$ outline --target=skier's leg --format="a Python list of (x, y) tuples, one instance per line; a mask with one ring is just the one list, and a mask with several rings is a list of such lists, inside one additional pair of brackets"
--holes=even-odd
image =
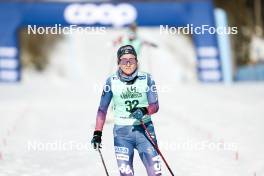
[[(148, 174), (148, 176), (160, 176), (162, 175), (161, 168), (161, 161), (160, 157), (155, 149), (149, 140), (147, 136), (143, 130), (140, 130), (139, 134), (139, 138), (137, 135), (137, 149), (139, 153), (140, 157), (142, 161), (143, 162)], [(147, 128), (156, 143), (157, 143), (156, 137), (153, 125), (154, 124), (151, 123), (147, 124)]]
[[(134, 141), (131, 140), (131, 137), (129, 133), (127, 134), (121, 133), (120, 135), (117, 129), (114, 133), (114, 139), (115, 153), (118, 166), (120, 174), (120, 176), (134, 176), (133, 162), (134, 150)], [(127, 131), (123, 129), (122, 129), (122, 132)]]

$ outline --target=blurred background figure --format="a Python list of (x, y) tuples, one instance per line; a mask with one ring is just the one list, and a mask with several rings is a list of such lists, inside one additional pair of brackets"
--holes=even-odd
[(129, 25), (128, 31), (126, 36), (122, 36), (118, 37), (118, 39), (113, 42), (114, 46), (119, 45), (117, 46), (124, 45), (132, 45), (135, 49), (138, 54), (140, 54), (141, 50), (141, 49), (144, 45), (154, 47), (155, 47), (156, 49), (157, 45), (151, 42), (141, 39), (138, 35), (137, 30), (137, 26), (136, 22), (133, 22), (133, 23)]

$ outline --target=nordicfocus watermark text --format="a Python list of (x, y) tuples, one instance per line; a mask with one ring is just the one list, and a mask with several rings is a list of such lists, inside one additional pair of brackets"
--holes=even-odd
[(43, 26), (32, 25), (28, 25), (27, 28), (27, 32), (29, 35), (32, 34), (41, 34), (39, 35), (48, 34), (52, 34), (57, 35), (62, 34), (69, 35), (74, 33), (75, 32), (80, 32), (90, 34), (105, 34), (106, 32), (106, 27), (85, 26), (71, 25), (67, 26), (63, 26), (60, 24), (56, 24), (53, 26), (47, 26), (43, 27)]
[[(168, 85), (152, 85), (147, 87), (143, 86), (136, 86), (138, 87), (131, 86), (128, 88), (125, 89), (131, 92), (156, 92), (169, 92), (173, 91), (173, 90), (172, 86)], [(123, 89), (125, 88), (121, 85), (103, 85), (94, 84), (93, 91), (96, 92), (101, 92), (103, 86), (103, 90), (104, 92), (119, 91), (117, 92), (125, 90)]]
[[(159, 147), (163, 150), (172, 151), (222, 151), (237, 151), (238, 149), (238, 144), (236, 143), (210, 142), (211, 141), (192, 141), (190, 140), (177, 142), (173, 141), (162, 141), (162, 139), (159, 143)], [(68, 141), (56, 140), (52, 141), (28, 141), (27, 146), (27, 150), (30, 151), (40, 152), (59, 151), (88, 151), (92, 149), (92, 146), (90, 142), (84, 142), (72, 140)]]
[(181, 150), (184, 151), (203, 151), (207, 150), (214, 151), (237, 151), (238, 149), (238, 144), (236, 143), (227, 143), (221, 142), (203, 141), (196, 141), (188, 140), (179, 142), (169, 141), (162, 141), (162, 139), (159, 143), (160, 148), (164, 150), (171, 151)]
[(72, 140), (70, 141), (55, 140), (55, 141), (44, 142), (38, 141), (28, 141), (27, 147), (28, 151), (39, 151), (37, 152), (44, 151), (78, 151), (87, 150), (91, 149), (91, 143), (89, 142), (85, 142), (85, 143), (77, 141)]
[(208, 25), (195, 26), (192, 24), (187, 24), (186, 26), (182, 27), (183, 26), (177, 27), (171, 27), (167, 25), (160, 25), (160, 34), (189, 34), (194, 35), (192, 34), (201, 35), (208, 34), (215, 35), (213, 34), (224, 35), (233, 35), (238, 34), (238, 28), (236, 27), (216, 27)]

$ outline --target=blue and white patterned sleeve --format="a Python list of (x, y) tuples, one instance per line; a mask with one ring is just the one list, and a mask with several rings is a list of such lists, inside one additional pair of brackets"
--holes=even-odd
[(112, 79), (108, 78), (104, 86), (103, 92), (102, 93), (99, 107), (97, 112), (96, 121), (96, 125), (95, 130), (97, 130), (102, 131), (105, 121), (107, 113), (108, 108), (112, 98), (113, 94), (112, 95), (111, 84), (111, 80)]

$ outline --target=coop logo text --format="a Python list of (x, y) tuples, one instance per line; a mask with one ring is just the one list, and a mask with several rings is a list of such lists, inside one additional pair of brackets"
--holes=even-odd
[(137, 12), (134, 6), (131, 5), (127, 3), (122, 3), (117, 5), (109, 4), (102, 4), (98, 5), (94, 4), (73, 4), (69, 5), (65, 8), (64, 15), (66, 21), (71, 24), (85, 24), (90, 25), (98, 23), (104, 25), (122, 26), (128, 24), (129, 24), (135, 21), (137, 17)]

